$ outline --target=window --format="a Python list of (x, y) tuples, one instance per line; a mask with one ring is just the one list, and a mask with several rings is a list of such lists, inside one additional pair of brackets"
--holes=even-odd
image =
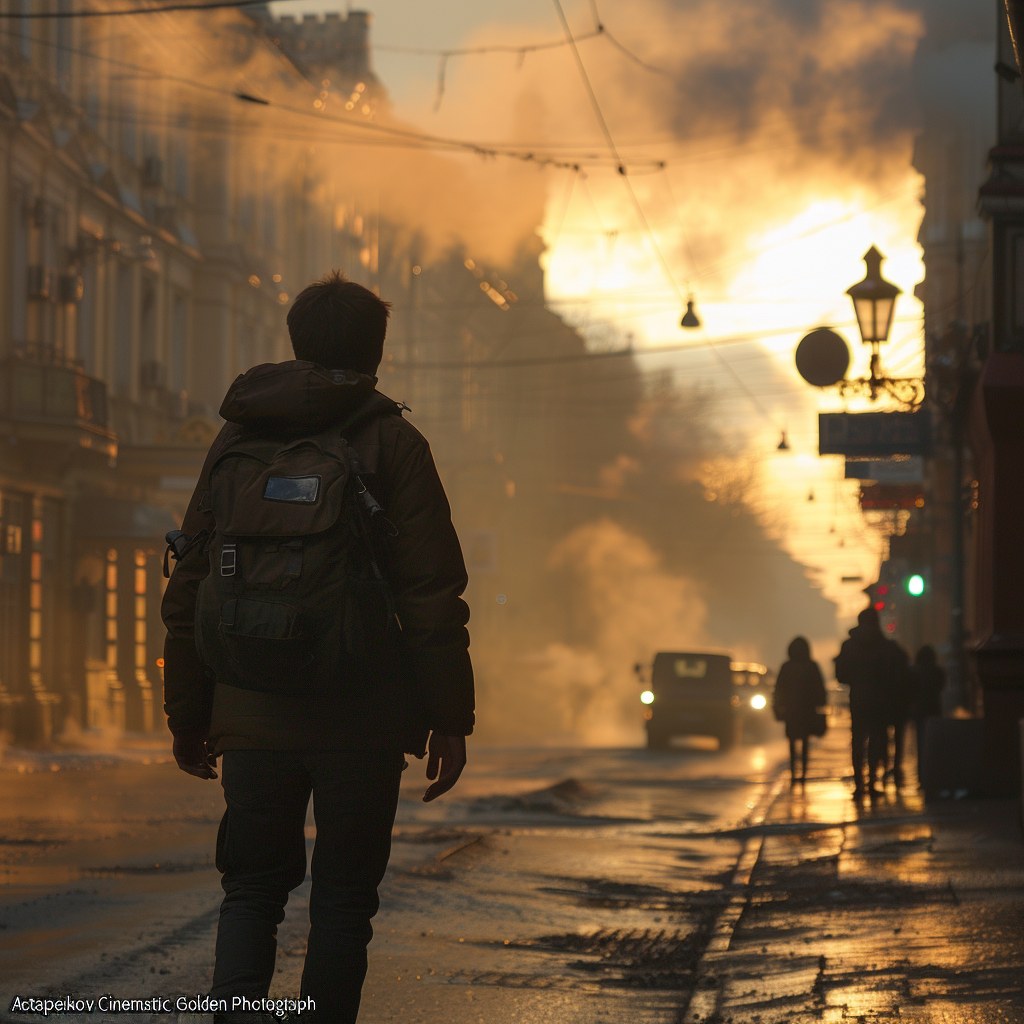
[[(27, 60), (31, 60), (32, 54), (32, 41), (31, 30), (32, 22), (26, 19), (19, 19), (19, 49), (22, 57)], [(21, 13), (26, 14), (32, 13), (32, 4), (31, 0), (20, 0)]]
[(143, 277), (141, 304), (140, 337), (139, 341), (140, 359), (144, 362), (156, 361), (158, 356), (157, 317), (157, 301), (155, 281), (146, 273)]
[[(65, 17), (56, 19), (55, 60), (57, 84), (59, 89), (66, 94), (70, 94), (72, 82), (72, 49), (73, 45), (72, 28), (72, 20)], [(57, 13), (65, 15), (72, 10), (71, 0), (57, 0)]]
[(122, 151), (127, 158), (135, 162), (137, 156), (136, 143), (136, 105), (134, 93), (131, 87), (122, 82)]
[(114, 360), (113, 375), (116, 394), (123, 397), (129, 397), (131, 389), (133, 311), (133, 268), (130, 264), (118, 263), (116, 277), (115, 320), (114, 327)]
[(28, 636), (28, 603), (25, 596), (28, 586), (28, 542), (27, 505), (30, 499), (14, 492), (4, 492), (0, 497), (0, 594), (0, 680), (11, 690), (23, 685), (27, 672)]
[(95, 132), (99, 132), (100, 124), (100, 95), (98, 83), (94, 80), (90, 79), (86, 86), (85, 111), (86, 117), (90, 126)]
[(96, 374), (95, 329), (97, 277), (97, 266), (93, 260), (89, 260), (82, 266), (83, 293), (77, 309), (76, 338), (76, 355), (83, 362), (83, 367), (87, 373)]
[(23, 342), (27, 340), (27, 310), (29, 223), (28, 194), (22, 187), (16, 187), (13, 191), (12, 212), (12, 265), (10, 281), (11, 295), (11, 321), (12, 339), (16, 342)]
[(170, 370), (170, 381), (172, 393), (179, 394), (187, 389), (187, 305), (185, 297), (177, 292), (172, 299)]
[(255, 204), (255, 200), (252, 194), (246, 194), (240, 199), (238, 212), (239, 226), (242, 233), (247, 235), (252, 231), (254, 216)]
[(277, 212), (274, 188), (268, 184), (264, 197), (263, 212), (263, 222), (264, 244), (268, 250), (274, 249), (277, 243), (276, 218)]
[(180, 130), (176, 136), (174, 148), (174, 191), (181, 198), (187, 198), (189, 189), (188, 136), (187, 138), (188, 120), (187, 115), (182, 115), (179, 121)]

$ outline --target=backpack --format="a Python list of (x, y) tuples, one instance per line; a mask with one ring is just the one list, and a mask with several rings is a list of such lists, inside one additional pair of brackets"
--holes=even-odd
[(232, 440), (218, 456), (210, 472), (206, 501), (217, 526), (207, 545), (211, 569), (198, 588), (195, 624), (196, 645), (203, 663), (218, 682), (249, 690), (300, 697), (339, 696), (365, 689), (393, 660), (398, 625), (390, 592), (378, 564), (375, 533), (380, 523), (395, 531), (359, 476), (358, 457), (335, 425), (313, 436), (285, 439), (245, 433)]

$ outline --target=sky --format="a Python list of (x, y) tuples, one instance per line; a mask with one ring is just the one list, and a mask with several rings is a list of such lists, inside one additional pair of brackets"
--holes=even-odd
[[(748, 502), (838, 608), (845, 626), (863, 605), (861, 586), (874, 579), (885, 542), (858, 510), (855, 481), (843, 481), (843, 459), (817, 456), (817, 412), (870, 408), (809, 387), (796, 373), (792, 357), (801, 335), (821, 324), (835, 326), (850, 344), (853, 375), (866, 374), (868, 350), (860, 343), (845, 290), (864, 275), (862, 255), (874, 244), (887, 256), (882, 272), (902, 289), (891, 340), (883, 351), (883, 366), (896, 375), (916, 375), (923, 371), (922, 308), (913, 291), (925, 272), (917, 239), (924, 181), (911, 167), (915, 120), (910, 74), (916, 47), (926, 28), (919, 11), (884, 0), (716, 5), (692, 0), (603, 0), (599, 16), (632, 56), (600, 38), (580, 41), (578, 50), (615, 143), (629, 165), (636, 203), (610, 167), (544, 171), (546, 202), (541, 227), (548, 300), (598, 348), (631, 343), (636, 350), (692, 341), (694, 351), (644, 356), (644, 368), (669, 367), (681, 383), (709, 387), (715, 394), (716, 422), (731, 456), (757, 469)], [(450, 48), (497, 44), (526, 45), (558, 40), (563, 34), (553, 0), (520, 0), (515, 6), (482, 0), (380, 0), (371, 4), (374, 67), (389, 93), (396, 117), (426, 132), (479, 140), (569, 147), (607, 156), (606, 142), (569, 49), (457, 57), (449, 60), (438, 105), (438, 57), (395, 52), (388, 47)], [(576, 36), (593, 30), (596, 7), (591, 0), (564, 5)], [(271, 5), (277, 14), (339, 9), (336, 3), (301, 0)], [(686, 299), (692, 297), (703, 324), (693, 332), (678, 326)], [(644, 171), (645, 162), (665, 160), (663, 172)], [(784, 431), (790, 450), (777, 450)]]

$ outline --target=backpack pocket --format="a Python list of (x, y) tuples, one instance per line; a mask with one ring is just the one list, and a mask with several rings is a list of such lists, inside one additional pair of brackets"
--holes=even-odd
[(231, 662), (236, 685), (249, 689), (273, 693), (294, 692), (296, 686), (305, 676), (314, 658), (311, 641), (303, 635), (301, 610), (289, 604), (245, 598), (236, 598), (225, 602), (221, 608), (219, 632), (223, 648)]

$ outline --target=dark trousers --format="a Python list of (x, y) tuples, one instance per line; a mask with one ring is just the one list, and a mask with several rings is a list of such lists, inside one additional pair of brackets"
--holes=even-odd
[(306, 873), (305, 821), (309, 798), (313, 795), (317, 834), (312, 857), (312, 883), (309, 906), (310, 927), (300, 993), (315, 1000), (317, 1019), (339, 1024), (355, 1022), (367, 965), (366, 948), (372, 936), (371, 920), (379, 906), (377, 888), (387, 867), (403, 762), (399, 754), (379, 752), (232, 750), (223, 753), (221, 776), (227, 805), (217, 841), (217, 864), (225, 893), (220, 914), (211, 997), (266, 996), (275, 970), (277, 925), (282, 921), (289, 892), (303, 883)]
[(896, 717), (893, 723), (894, 739), (893, 748), (892, 774), (897, 785), (902, 785), (904, 780), (903, 763), (907, 725), (908, 721), (907, 717)]
[(851, 710), (852, 726), (852, 762), (855, 785), (859, 791), (864, 788), (865, 747), (867, 752), (868, 786), (874, 786), (879, 767), (884, 770), (888, 743), (888, 728), (883, 715), (855, 711)]
[[(802, 737), (789, 737), (791, 776), (794, 781), (798, 778), (806, 778), (807, 772), (809, 749), (808, 751), (809, 739), (806, 735)], [(798, 761), (802, 763), (802, 772), (798, 773)]]

